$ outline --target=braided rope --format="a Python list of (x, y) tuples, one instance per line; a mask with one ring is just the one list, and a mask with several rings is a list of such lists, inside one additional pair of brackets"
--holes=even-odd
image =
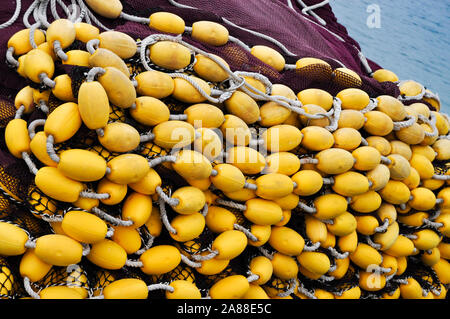
[(119, 16), (121, 18), (125, 19), (129, 21), (135, 22), (148, 25), (149, 23), (150, 25), (150, 19), (148, 18), (144, 18), (132, 15), (122, 12), (121, 12)]
[(167, 216), (165, 205), (167, 201), (161, 196), (160, 196), (159, 200), (160, 214), (161, 220), (168, 231), (173, 234), (177, 234), (177, 232), (176, 230), (170, 223)]
[(31, 282), (29, 278), (28, 277), (24, 277), (23, 280), (24, 287), (27, 293), (34, 299), (40, 299), (40, 295), (33, 290), (31, 286)]
[(169, 155), (167, 156), (163, 156), (155, 158), (149, 161), (149, 167), (152, 168), (159, 165), (164, 162), (176, 162), (177, 158), (177, 157), (173, 155)]
[(428, 137), (437, 137), (439, 134), (439, 132), (436, 126), (437, 117), (436, 119), (436, 117), (432, 112), (430, 116), (431, 118), (431, 120), (420, 114), (418, 115), (419, 120), (426, 124), (430, 126), (432, 130), (432, 132), (429, 132), (425, 131), (425, 136)]
[(258, 241), (258, 239), (255, 235), (251, 233), (251, 231), (240, 225), (236, 224), (233, 225), (234, 229), (235, 229), (244, 233), (251, 241), (256, 242)]
[(45, 125), (46, 120), (44, 119), (38, 119), (31, 122), (28, 127), (28, 131), (30, 139), (34, 139), (33, 138), (35, 135), (36, 134), (35, 131), (38, 126), (42, 126)]
[(311, 207), (301, 202), (299, 202), (297, 207), (309, 214), (315, 214), (317, 211), (317, 209), (313, 207)]
[(210, 260), (216, 257), (219, 253), (219, 252), (215, 250), (210, 253), (211, 254), (203, 255), (204, 256), (196, 254), (191, 255), (192, 259), (196, 260), (197, 261), (205, 261)]
[(88, 191), (82, 191), (79, 196), (85, 198), (94, 199), (105, 200), (110, 198), (112, 196), (108, 193), (96, 193)]
[(199, 268), (203, 265), (201, 263), (197, 263), (192, 261), (186, 256), (184, 254), (180, 254), (181, 256), (181, 258), (182, 262), (191, 267), (195, 268)]
[(173, 207), (177, 206), (180, 202), (179, 199), (175, 198), (173, 198), (167, 195), (160, 186), (157, 186), (155, 190), (156, 190), (156, 192), (159, 196), (161, 200)]
[(320, 248), (321, 244), (320, 242), (317, 242), (313, 244), (314, 245), (309, 246), (305, 244), (303, 250), (303, 251), (310, 252), (316, 251)]
[[(401, 95), (397, 98), (401, 101), (404, 102), (406, 102), (414, 100), (422, 100), (425, 95), (426, 91), (424, 86), (421, 85), (421, 91), (418, 95), (414, 96), (409, 96)], [(402, 80), (404, 81), (399, 81), (397, 85), (399, 87), (403, 84), (412, 80)]]
[(54, 88), (56, 84), (52, 79), (50, 79), (46, 73), (41, 73), (39, 76), (40, 81), (45, 85), (51, 88)]
[(21, 105), (16, 111), (14, 119), (21, 119), (22, 116), (25, 110), (25, 106), (23, 105)]
[(289, 282), (288, 289), (285, 291), (277, 294), (277, 296), (282, 297), (287, 297), (294, 293), (295, 289), (297, 286), (298, 282), (296, 278), (293, 278), (289, 280)]
[(171, 286), (165, 284), (159, 283), (161, 284), (155, 284), (148, 286), (148, 291), (163, 290), (165, 290), (170, 292), (174, 292), (175, 289)]
[(96, 50), (99, 47), (100, 41), (99, 39), (92, 39), (86, 43), (86, 50), (92, 55)]
[(220, 205), (227, 206), (231, 208), (234, 208), (238, 210), (244, 211), (248, 208), (246, 207), (248, 206), (241, 204), (231, 201), (224, 200), (220, 198), (217, 198), (215, 202)]

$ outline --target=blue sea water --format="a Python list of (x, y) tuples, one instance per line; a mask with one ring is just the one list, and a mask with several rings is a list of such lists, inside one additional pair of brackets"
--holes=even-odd
[[(346, 27), (350, 35), (359, 42), (366, 57), (374, 61), (383, 67), (394, 71), (401, 80), (416, 80), (432, 91), (439, 94), (443, 113), (450, 114), (450, 0), (433, 0), (429, 1), (413, 0), (331, 0), (330, 3), (339, 22)], [(379, 9), (379, 27), (374, 27), (373, 10), (377, 5)]]

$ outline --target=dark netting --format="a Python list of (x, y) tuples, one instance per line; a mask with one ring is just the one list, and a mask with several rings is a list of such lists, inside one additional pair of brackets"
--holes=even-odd
[(17, 258), (8, 258), (0, 257), (0, 299), (12, 299), (24, 294), (20, 284), (21, 277), (17, 270), (18, 270), (18, 265)]
[(90, 291), (91, 284), (89, 281), (88, 276), (86, 272), (81, 264), (74, 265), (70, 265), (66, 267), (53, 266), (50, 271), (46, 274), (44, 278), (36, 282), (32, 282), (31, 286), (34, 291), (38, 293), (43, 289), (50, 287), (59, 286), (65, 286), (73, 288), (83, 297), (85, 298), (89, 295)]

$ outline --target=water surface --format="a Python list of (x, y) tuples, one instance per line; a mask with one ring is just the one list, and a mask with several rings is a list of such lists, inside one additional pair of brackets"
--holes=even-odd
[[(450, 113), (450, 25), (450, 0), (419, 1), (421, 0), (331, 0), (330, 3), (340, 23), (346, 27), (350, 35), (359, 42), (365, 55), (385, 68), (393, 71), (403, 80), (412, 79), (421, 83), (432, 91), (438, 93), (441, 99), (442, 111)], [(380, 27), (371, 28), (367, 24), (367, 20), (375, 11), (366, 11), (376, 4), (380, 10)], [(369, 19), (369, 23), (376, 20)]]

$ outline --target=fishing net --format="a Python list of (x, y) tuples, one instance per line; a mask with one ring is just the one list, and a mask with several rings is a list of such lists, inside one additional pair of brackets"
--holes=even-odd
[[(287, 105), (294, 111), (289, 124), (300, 128), (309, 126), (312, 121), (329, 119), (323, 127), (332, 133), (337, 130), (341, 107), (336, 96), (345, 89), (351, 88), (366, 92), (372, 101), (361, 113), (365, 114), (375, 108), (373, 100), (382, 95), (401, 98), (405, 106), (423, 102), (431, 111), (439, 111), (425, 92), (413, 97), (401, 93), (399, 82), (379, 82), (373, 78), (373, 73), (382, 67), (363, 56), (359, 44), (348, 35), (346, 28), (337, 21), (330, 5), (316, 0), (300, 1), (270, 1), (266, 0), (230, 1), (183, 0), (178, 2), (161, 0), (152, 1), (130, 0), (122, 3), (125, 16), (112, 20), (85, 10), (80, 19), (99, 26), (101, 30), (113, 29), (131, 36), (137, 43), (137, 53), (123, 60), (135, 85), (138, 74), (151, 70), (173, 75), (174, 70), (165, 68), (150, 60), (147, 50), (149, 38), (156, 42), (167, 39), (193, 48), (189, 63), (181, 70), (175, 71), (185, 76), (196, 76), (197, 53), (202, 52), (222, 58), (234, 75), (221, 82), (206, 81), (212, 92), (222, 93), (220, 98), (207, 100), (225, 114), (230, 113), (221, 97), (239, 91), (254, 97), (259, 109), (267, 102), (274, 84), (286, 85), (295, 93), (310, 89), (319, 89), (331, 95), (333, 102), (331, 109), (314, 117), (295, 105)], [(178, 190), (192, 185), (190, 181), (174, 170), (173, 151), (157, 144), (150, 127), (137, 120), (132, 114), (133, 107), (124, 109), (110, 102), (108, 123), (124, 123), (134, 127), (141, 139), (139, 145), (125, 153), (143, 156), (162, 180), (150, 195), (153, 215), (159, 214), (157, 219), (138, 226), (141, 248), (125, 255), (127, 260), (119, 269), (104, 269), (88, 259), (90, 245), (83, 243), (83, 258), (79, 263), (63, 266), (54, 265), (40, 280), (30, 283), (19, 274), (20, 256), (0, 257), (0, 298), (20, 298), (30, 295), (36, 299), (44, 289), (61, 286), (75, 288), (81, 298), (103, 298), (104, 289), (120, 279), (137, 279), (149, 286), (148, 299), (163, 299), (174, 289), (170, 285), (177, 281), (194, 283), (203, 298), (210, 298), (210, 287), (229, 277), (244, 276), (251, 285), (255, 278), (249, 266), (255, 257), (263, 256), (270, 260), (279, 253), (267, 237), (262, 244), (257, 244), (264, 235), (251, 233), (254, 223), (248, 217), (249, 200), (259, 196), (234, 193), (235, 200), (231, 201), (228, 194), (211, 183), (208, 177), (194, 185), (207, 195), (206, 204), (198, 213), (206, 217), (210, 206), (220, 206), (235, 216), (232, 229), (241, 231), (249, 238), (246, 248), (218, 271), (208, 275), (201, 271), (202, 263), (214, 258), (218, 253), (212, 245), (220, 235), (205, 226), (193, 240), (177, 241), (171, 223), (181, 215), (176, 209), (179, 203), (171, 196)], [(83, 182), (85, 204), (53, 199), (36, 185), (35, 173), (45, 166), (32, 151), (24, 161), (10, 154), (5, 137), (5, 128), (19, 113), (14, 103), (17, 92), (27, 86), (40, 93), (50, 90), (45, 82), (36, 83), (19, 75), (13, 58), (0, 65), (0, 217), (2, 222), (11, 223), (28, 232), (30, 242), (46, 234), (64, 234), (60, 224), (68, 213), (76, 211), (93, 213), (107, 222), (108, 232), (105, 238), (114, 241), (113, 233), (119, 227), (129, 227), (131, 221), (124, 219), (123, 199), (134, 191), (129, 183), (121, 201), (112, 204), (95, 191), (100, 188), (101, 180)], [(316, 299), (320, 290), (339, 298), (352, 289), (359, 288), (361, 267), (349, 257), (351, 253), (342, 251), (337, 243), (341, 239), (328, 230), (326, 241), (315, 242), (309, 237), (305, 217), (316, 214), (315, 199), (333, 192), (331, 176), (318, 172), (329, 180), (311, 195), (300, 196), (295, 207), (283, 208), (283, 219), (269, 227), (289, 227), (304, 239), (304, 251), (313, 252), (328, 259), (331, 268), (325, 273), (313, 276), (299, 261), (298, 255), (284, 256), (294, 263), (295, 276), (282, 279), (273, 273), (260, 286), (270, 298)], [(408, 257), (408, 266), (403, 274), (387, 277), (384, 286), (374, 291), (361, 290), (358, 298), (380, 298), (393, 295), (408, 278), (414, 278), (422, 288), (424, 297), (430, 293), (439, 296), (447, 287), (434, 269), (420, 261), (424, 251)], [(89, 150), (109, 163), (122, 153), (113, 151), (98, 141), (104, 132), (89, 129), (83, 122), (71, 139), (58, 143), (46, 143), (48, 156), (59, 159), (62, 152), (74, 149)], [(142, 270), (144, 253), (157, 246), (174, 246), (181, 252), (181, 261), (172, 269), (161, 274), (147, 274)], [(187, 27), (186, 32), (177, 37), (151, 28), (136, 18), (147, 18), (156, 12), (169, 12), (183, 19)], [(191, 33), (193, 23), (205, 20), (227, 27), (231, 40), (219, 47), (194, 38)], [(68, 74), (72, 96), (75, 101), (92, 68), (84, 66), (67, 64), (56, 58), (54, 77)], [(51, 91), (45, 104), (35, 101), (34, 111), (21, 115), (27, 126), (48, 118), (64, 102)], [(432, 218), (420, 226), (410, 226), (399, 222), (400, 234), (412, 239), (419, 230), (430, 229), (445, 243), (449, 240), (440, 230), (444, 224), (433, 222), (441, 212), (437, 205), (429, 212)], [(21, 0), (20, 17), (26, 16), (28, 7), (44, 7), (47, 16), (67, 16), (67, 0), (52, 8), (56, 1)], [(287, 66), (281, 71), (257, 58), (249, 49), (257, 44), (280, 52)], [(185, 110), (193, 104), (170, 95), (159, 99), (167, 106), (172, 119), (186, 120)], [(263, 157), (275, 152), (259, 149), (269, 128), (255, 120), (247, 125), (254, 143), (248, 147), (260, 151)], [(3, 29), (0, 38), (0, 56), (7, 57), (7, 41), (17, 32), (23, 29), (25, 19), (20, 18)], [(298, 145), (289, 150), (306, 167), (317, 164), (316, 156), (320, 152)], [(435, 176), (448, 176), (448, 159), (431, 160)], [(268, 173), (262, 170), (255, 173), (244, 172), (245, 188), (254, 191), (251, 184)], [(0, 10), (0, 21), (8, 21), (17, 4), (12, 1), (4, 4)], [(381, 228), (384, 222), (375, 211), (367, 213), (358, 212), (348, 205), (347, 211), (355, 217), (372, 216)], [(85, 43), (75, 39), (64, 51), (89, 51)], [(296, 67), (296, 62), (303, 57), (313, 57), (326, 63), (313, 63), (303, 67)], [(357, 241), (381, 250), (373, 242), (371, 235), (357, 234)], [(342, 276), (333, 276), (342, 259), (350, 259)], [(256, 92), (236, 82), (236, 77), (255, 83)], [(332, 218), (320, 220), (325, 230), (335, 222)], [(209, 163), (215, 171), (223, 162), (216, 159)], [(449, 184), (444, 178), (442, 185), (433, 191), (436, 195)], [(228, 141), (224, 141), (224, 151), (236, 145)], [(362, 139), (368, 138), (372, 134), (361, 129)], [(276, 205), (287, 206), (288, 200), (282, 198)], [(33, 133), (43, 132), (43, 126), (38, 124)], [(418, 210), (412, 209), (401, 216), (416, 214)], [(350, 205), (352, 196), (343, 196)], [(391, 130), (390, 140), (395, 139), (395, 132)], [(76, 3), (83, 9), (84, 2), (80, 0)], [(320, 3), (315, 9), (306, 9)], [(396, 204), (396, 209), (406, 208)]]

